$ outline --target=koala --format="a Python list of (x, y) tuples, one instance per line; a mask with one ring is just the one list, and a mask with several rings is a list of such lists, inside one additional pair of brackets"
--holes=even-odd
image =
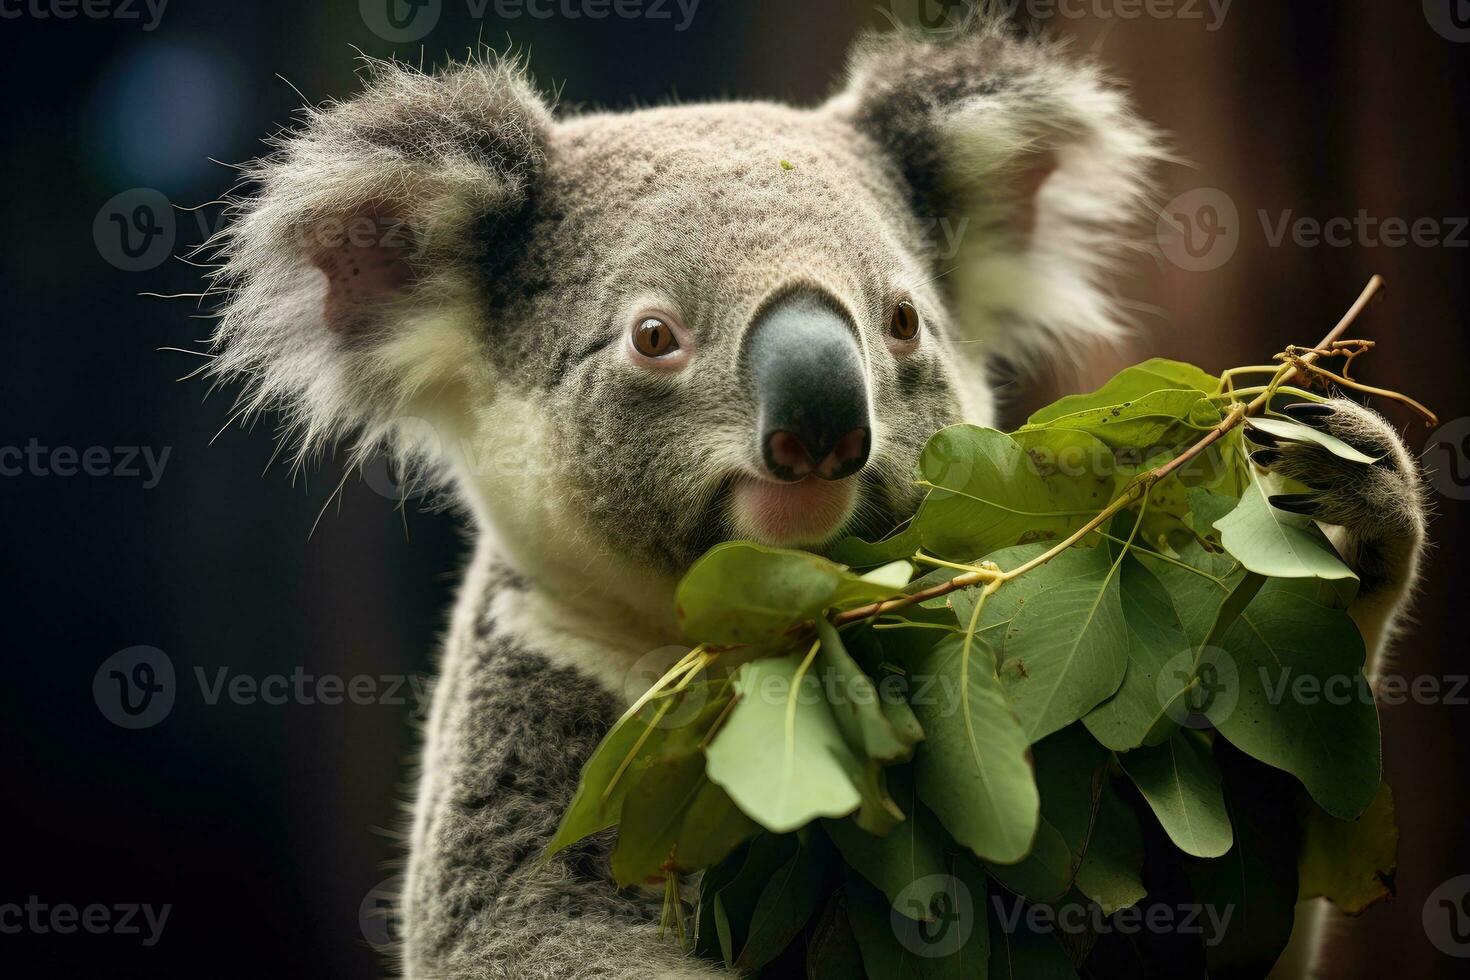
[[(911, 477), (927, 436), (950, 422), (995, 422), (991, 366), (1063, 357), (1125, 329), (1109, 278), (1150, 198), (1150, 172), (1166, 157), (1161, 138), (1095, 64), (1061, 44), (982, 21), (944, 38), (892, 33), (861, 40), (836, 94), (812, 107), (741, 101), (600, 112), (558, 111), (537, 92), (518, 58), (485, 56), (429, 74), (393, 63), (372, 63), (363, 93), (313, 108), (245, 173), (255, 192), (235, 199), (222, 241), (214, 378), (243, 381), (240, 412), (278, 411), (298, 459), (347, 439), (358, 462), (385, 444), (453, 495), (476, 538), (447, 638), (422, 757), (402, 906), (402, 968), (409, 978), (695, 978), (726, 972), (688, 957), (657, 933), (661, 896), (614, 887), (605, 834), (542, 861), (586, 758), (634, 696), (627, 680), (643, 655), (679, 641), (672, 591), (682, 572), (711, 545), (733, 537), (819, 550), (847, 534), (882, 536), (911, 515), (920, 499)], [(1262, 445), (1260, 461), (1302, 479), (1314, 492), (1283, 503), (1339, 526), (1342, 547), (1366, 574), (1357, 613), (1373, 648), (1381, 646), (1410, 589), (1425, 524), (1419, 470), (1388, 423), (1352, 402), (1332, 401), (1308, 420), (1385, 456), (1379, 466), (1345, 468), (1307, 444)], [(963, 229), (954, 255), (936, 254), (934, 225)]]

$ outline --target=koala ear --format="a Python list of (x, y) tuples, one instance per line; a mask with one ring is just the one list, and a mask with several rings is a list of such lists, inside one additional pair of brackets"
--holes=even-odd
[(257, 193), (231, 199), (226, 226), (214, 243), (222, 262), (212, 290), (221, 300), (210, 373), (218, 379), (245, 379), (238, 412), (245, 417), (265, 408), (281, 408), (299, 453), (313, 450), (357, 428), (373, 443), (406, 417), (456, 411), (455, 398), (490, 381), (479, 347), (476, 273), (494, 252), (516, 247), (512, 235), (543, 168), (551, 115), (515, 61), (499, 60), (456, 65), (434, 77), (396, 64), (372, 62), (365, 91), (350, 101), (308, 108), (302, 125), (271, 140), (274, 151), (243, 170)]
[(952, 296), (960, 327), (979, 354), (1025, 359), (1091, 338), (1114, 338), (1123, 331), (1119, 305), (1108, 287), (1108, 275), (1148, 202), (1150, 170), (1163, 156), (1155, 130), (1135, 116), (1126, 98), (1092, 63), (1069, 55), (1064, 44), (1017, 34), (994, 20), (978, 19), (958, 33), (935, 38), (903, 33), (872, 36), (859, 44), (851, 60), (848, 85), (829, 105), (877, 143), (906, 179), (914, 212), (923, 227), (940, 226), (938, 241), (957, 242), (950, 254), (935, 255), (933, 275)]

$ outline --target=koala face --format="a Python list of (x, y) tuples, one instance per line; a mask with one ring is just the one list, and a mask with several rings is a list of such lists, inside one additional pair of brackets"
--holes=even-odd
[[(540, 414), (544, 484), (533, 495), (574, 511), (615, 551), (677, 570), (720, 539), (742, 536), (780, 545), (820, 546), (846, 530), (883, 534), (907, 517), (917, 502), (911, 476), (918, 451), (932, 431), (960, 417), (947, 348), (946, 312), (898, 178), (870, 141), (833, 119), (777, 106), (735, 105), (676, 108), (577, 119), (553, 135), (540, 192), (529, 209), (524, 246), (488, 290), (484, 307), (498, 374), (516, 379), (526, 410)], [(478, 437), (494, 438), (492, 417)], [(487, 497), (514, 491), (486, 486)]]
[[(911, 481), (919, 451), (935, 429), (962, 419), (988, 423), (992, 404), (984, 369), (998, 357), (1020, 359), (1116, 331), (1115, 308), (1101, 278), (1144, 194), (1143, 176), (1158, 144), (1094, 68), (1055, 46), (982, 25), (942, 43), (895, 35), (861, 44), (843, 90), (813, 109), (740, 102), (555, 118), (514, 62), (457, 65), (435, 76), (381, 64), (364, 95), (316, 110), (251, 171), (260, 191), (240, 201), (224, 241), (216, 375), (247, 378), (244, 411), (282, 407), (304, 453), (355, 429), (363, 453), (383, 442), (452, 479), (469, 508), (519, 567), (551, 573), (601, 558), (674, 576), (714, 542), (733, 537), (818, 549), (846, 534), (883, 535), (911, 514), (922, 492)], [(359, 224), (381, 235), (319, 234)]]

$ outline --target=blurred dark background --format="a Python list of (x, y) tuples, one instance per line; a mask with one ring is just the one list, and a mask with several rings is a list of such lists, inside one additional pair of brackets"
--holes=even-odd
[[(197, 292), (200, 272), (179, 260), (128, 254), (112, 213), (128, 221), (158, 193), (180, 209), (210, 202), (234, 182), (228, 164), (249, 158), (302, 101), (352, 94), (356, 53), (438, 61), (479, 41), (528, 49), (538, 79), (574, 107), (742, 96), (815, 101), (828, 91), (855, 31), (915, 16), (924, 0), (748, 0), (659, 5), (669, 17), (590, 19), (560, 0), (541, 18), (516, 5), (445, 0), (423, 39), (392, 41), (383, 2), (170, 2), (157, 17), (143, 1), (83, 7), (47, 0), (0, 3), (4, 249), (0, 270), (0, 447), (37, 447), (21, 475), (3, 475), (5, 656), (15, 669), (1, 688), (4, 779), (0, 902), (172, 906), (162, 935), (0, 933), (0, 961), (12, 977), (377, 976), (387, 970), (374, 948), (392, 929), (371, 914), (397, 860), (420, 695), (467, 545), (454, 516), (396, 504), (390, 472), (352, 480), (311, 532), (342, 472), (330, 460), (293, 481), (273, 457), (272, 423), (226, 428), (231, 394), (176, 380), (199, 360), (158, 348), (197, 347), (211, 326), (191, 302), (138, 296)], [(1396, 670), (1410, 676), (1465, 676), (1464, 602), (1468, 486), (1455, 483), (1467, 461), (1466, 311), (1470, 306), (1470, 139), (1470, 19), (1461, 0), (1317, 4), (1265, 2), (1150, 4), (1079, 0), (1031, 5), (1054, 30), (1100, 52), (1133, 87), (1145, 115), (1172, 132), (1184, 164), (1164, 175), (1164, 200), (1203, 188), (1175, 209), (1203, 221), (1220, 215), (1214, 249), (1141, 257), (1126, 293), (1138, 302), (1142, 332), (1126, 351), (1098, 353), (1082, 377), (1022, 378), (1011, 389), (1014, 414), (1152, 353), (1185, 358), (1214, 369), (1259, 361), (1288, 342), (1315, 342), (1377, 271), (1390, 286), (1361, 329), (1383, 344), (1362, 369), (1367, 381), (1412, 392), (1441, 413), (1449, 446), (1391, 406), (1386, 409), (1444, 473), (1418, 619), (1399, 645)], [(1461, 702), (1383, 708), (1388, 776), (1397, 792), (1403, 837), (1397, 902), (1367, 912), (1370, 928), (1333, 976), (1439, 978), (1465, 974), (1427, 939), (1420, 915), (1430, 890), (1470, 868), (1467, 822), (1470, 712)], [(139, 645), (162, 651), (177, 676), (173, 709), (148, 727), (121, 728), (103, 705), (110, 657), (132, 678)], [(359, 680), (358, 705), (210, 698), (219, 678), (299, 675)], [(1376, 230), (1352, 230), (1332, 243), (1272, 239), (1281, 221), (1358, 217), (1426, 223), (1419, 241), (1393, 246)], [(173, 211), (175, 256), (213, 231), (218, 209)], [(63, 475), (93, 447), (92, 474)]]

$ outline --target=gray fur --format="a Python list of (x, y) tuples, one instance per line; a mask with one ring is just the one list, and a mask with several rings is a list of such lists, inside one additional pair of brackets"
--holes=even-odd
[(557, 666), (496, 624), (489, 602), (498, 591), (524, 589), (524, 584), (502, 577), (472, 604), (476, 611), (449, 639), (428, 751), (435, 757), (423, 781), (404, 900), (406, 973), (413, 978), (623, 978), (715, 976), (715, 971), (683, 956), (676, 945), (657, 936), (662, 897), (618, 890), (611, 877), (607, 833), (570, 848), (543, 866), (541, 856), (573, 794), (581, 766), (623, 708), (599, 683), (572, 669)]
[[(587, 756), (632, 694), (623, 682), (641, 654), (678, 641), (671, 592), (679, 574), (708, 546), (742, 530), (728, 499), (731, 481), (756, 465), (756, 410), (740, 352), (750, 323), (771, 299), (799, 286), (819, 290), (856, 326), (869, 389), (874, 447), (846, 533), (883, 534), (911, 512), (919, 496), (909, 479), (924, 441), (939, 426), (962, 418), (988, 425), (994, 401), (984, 371), (997, 357), (1065, 356), (1118, 332), (1120, 317), (1104, 276), (1141, 211), (1159, 141), (1094, 65), (1045, 40), (1016, 38), (986, 21), (943, 43), (898, 35), (863, 42), (842, 91), (812, 109), (746, 101), (581, 115), (553, 112), (511, 59), (485, 58), (432, 74), (374, 62), (365, 91), (353, 100), (314, 108), (246, 173), (256, 193), (236, 200), (220, 245), (222, 314), (211, 371), (217, 381), (244, 379), (239, 414), (280, 409), (298, 459), (351, 436), (357, 461), (383, 443), (444, 483), (473, 519), (479, 539), (457, 607), (425, 744), (405, 894), (404, 969), (410, 978), (699, 977), (719, 974), (656, 937), (657, 899), (613, 887), (603, 839), (537, 864)], [(624, 349), (635, 315), (652, 308), (680, 319), (697, 343), (688, 369), (663, 375), (638, 367)], [(885, 342), (886, 316), (900, 297), (913, 300), (924, 323), (916, 350), (899, 353)], [(323, 240), (322, 231), (361, 218), (378, 234), (369, 242)], [(943, 219), (964, 237), (956, 255), (935, 254), (928, 228)]]

